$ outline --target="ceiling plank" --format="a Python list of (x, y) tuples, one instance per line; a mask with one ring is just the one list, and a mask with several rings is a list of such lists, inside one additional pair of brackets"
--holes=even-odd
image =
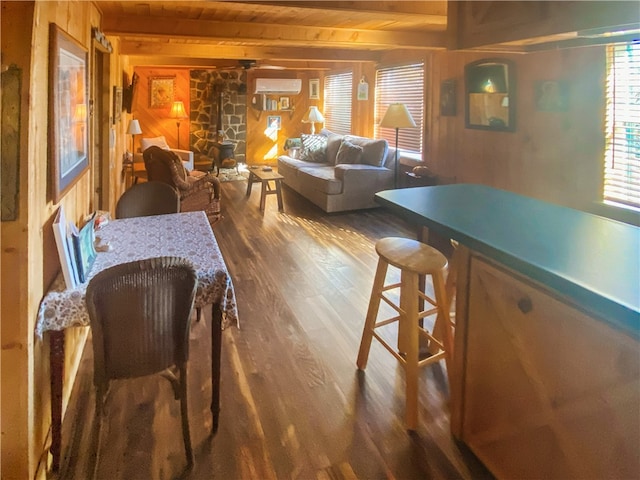
[(446, 34), (442, 32), (405, 32), (379, 31), (284, 25), (245, 23), (236, 23), (182, 19), (163, 17), (143, 18), (136, 16), (122, 16), (106, 16), (103, 21), (102, 30), (109, 35), (147, 35), (181, 37), (212, 42), (219, 41), (233, 41), (239, 43), (252, 43), (259, 45), (306, 46), (322, 47), (329, 46), (341, 46), (350, 48), (407, 49), (444, 49), (446, 45)]

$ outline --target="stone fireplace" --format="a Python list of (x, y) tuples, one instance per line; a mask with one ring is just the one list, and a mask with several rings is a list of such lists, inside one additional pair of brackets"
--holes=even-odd
[(234, 155), (237, 162), (246, 163), (246, 130), (247, 100), (246, 71), (239, 69), (237, 70), (191, 70), (190, 75), (190, 147), (194, 152), (197, 161), (199, 154), (214, 158), (214, 145), (222, 141), (234, 143)]

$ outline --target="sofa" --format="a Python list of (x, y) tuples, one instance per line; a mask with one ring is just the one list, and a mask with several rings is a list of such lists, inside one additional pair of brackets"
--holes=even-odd
[(371, 208), (379, 206), (374, 200), (374, 194), (380, 191), (394, 188), (395, 182), (394, 161), (395, 149), (390, 147), (385, 139), (373, 139), (351, 135), (338, 135), (324, 128), (319, 135), (301, 135), (302, 147), (297, 159), (287, 155), (278, 156), (278, 173), (284, 177), (283, 183), (312, 202), (327, 213)]

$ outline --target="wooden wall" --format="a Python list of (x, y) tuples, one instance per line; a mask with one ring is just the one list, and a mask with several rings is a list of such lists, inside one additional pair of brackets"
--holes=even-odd
[[(1, 415), (2, 419), (2, 478), (44, 478), (48, 457), (43, 454), (50, 425), (49, 357), (47, 335), (42, 341), (33, 335), (39, 303), (60, 268), (55, 247), (51, 225), (59, 206), (63, 205), (68, 219), (78, 223), (93, 209), (93, 163), (57, 205), (47, 198), (48, 170), (48, 107), (49, 23), (55, 23), (91, 52), (91, 27), (100, 25), (100, 14), (91, 2), (75, 1), (51, 1), (47, 2), (2, 2), (2, 64), (15, 64), (22, 72), (22, 98), (20, 119), (19, 202), (18, 219), (1, 223), (2, 247), (1, 319), (2, 351), (1, 363), (2, 389)], [(66, 375), (63, 395), (65, 409), (88, 328), (77, 328), (66, 331)], [(121, 166), (121, 124), (112, 125), (115, 139), (105, 160), (110, 166), (110, 210), (121, 191), (119, 173)], [(109, 84), (121, 86), (123, 64), (115, 51), (110, 57), (111, 69)]]
[[(517, 87), (514, 102), (516, 106), (516, 129), (515, 133), (465, 129), (464, 104), (464, 65), (474, 60), (497, 56), (478, 53), (444, 52), (434, 54), (429, 75), (431, 84), (427, 100), (430, 105), (430, 122), (427, 127), (425, 161), (437, 172), (447, 176), (455, 176), (458, 182), (480, 183), (580, 209), (589, 209), (591, 203), (597, 200), (600, 192), (604, 146), (604, 96), (605, 48), (601, 46), (548, 51), (523, 55), (496, 55), (514, 61)], [(566, 112), (539, 111), (535, 104), (535, 84), (543, 80), (559, 80), (568, 83), (569, 107)], [(440, 116), (439, 101), (441, 81), (454, 78), (457, 82), (458, 115), (451, 117)]]
[[(277, 165), (277, 156), (284, 153), (284, 143), (288, 137), (299, 137), (301, 133), (310, 132), (310, 125), (301, 122), (310, 105), (321, 105), (321, 100), (309, 100), (308, 79), (313, 78), (320, 78), (319, 73), (301, 72), (296, 75), (289, 72), (262, 70), (249, 70), (247, 77), (247, 137), (246, 156), (248, 164), (262, 164)], [(302, 82), (302, 88), (300, 93), (296, 95), (267, 95), (272, 99), (278, 99), (285, 96), (289, 98), (294, 111), (259, 111), (251, 106), (255, 85), (255, 78), (300, 78)], [(277, 131), (267, 128), (268, 116), (281, 116), (281, 129)], [(322, 128), (316, 124), (317, 129)]]
[[(454, 177), (457, 182), (479, 183), (507, 190), (575, 208), (591, 211), (593, 202), (598, 201), (602, 187), (602, 166), (604, 147), (604, 84), (606, 51), (604, 45), (521, 54), (503, 54), (471, 52), (436, 52), (424, 55), (426, 72), (425, 79), (425, 121), (423, 159), (432, 170), (445, 177)], [(466, 64), (479, 59), (496, 57), (508, 59), (515, 63), (516, 93), (512, 100), (516, 106), (516, 131), (512, 133), (470, 129), (465, 127), (464, 68)], [(569, 107), (565, 112), (539, 111), (535, 104), (535, 83), (545, 80), (563, 81), (568, 85)], [(457, 112), (455, 116), (440, 116), (440, 91), (442, 80), (456, 80)], [(398, 52), (381, 62), (382, 66), (421, 60), (412, 52)]]
[[(131, 118), (138, 118), (142, 131), (142, 135), (136, 135), (136, 145), (134, 151), (140, 147), (140, 139), (161, 136), (165, 136), (169, 147), (177, 148), (178, 142), (178, 130), (175, 119), (168, 118), (171, 105), (165, 108), (151, 108), (149, 96), (150, 78), (155, 77), (175, 77), (175, 84), (174, 101), (183, 101), (188, 116), (190, 112), (190, 82), (189, 69), (163, 68), (135, 67), (135, 72), (140, 76), (134, 94)], [(189, 141), (189, 118), (180, 121), (180, 149), (188, 149)], [(130, 139), (126, 145), (130, 145)]]

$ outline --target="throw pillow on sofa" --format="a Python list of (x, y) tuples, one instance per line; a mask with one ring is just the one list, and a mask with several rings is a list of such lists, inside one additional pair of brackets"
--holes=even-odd
[(310, 162), (318, 163), (322, 163), (326, 162), (326, 157), (327, 137), (323, 135), (315, 135), (301, 134), (302, 144), (302, 151), (300, 159)]
[(362, 158), (363, 149), (361, 146), (355, 145), (347, 140), (343, 140), (338, 150), (336, 157), (336, 164), (354, 164), (361, 163), (361, 156)]
[(361, 146), (363, 150), (362, 153), (361, 163), (379, 167), (382, 166), (386, 157), (388, 149), (388, 142), (384, 139), (371, 139), (363, 137), (351, 136), (345, 136), (344, 139), (355, 145)]

